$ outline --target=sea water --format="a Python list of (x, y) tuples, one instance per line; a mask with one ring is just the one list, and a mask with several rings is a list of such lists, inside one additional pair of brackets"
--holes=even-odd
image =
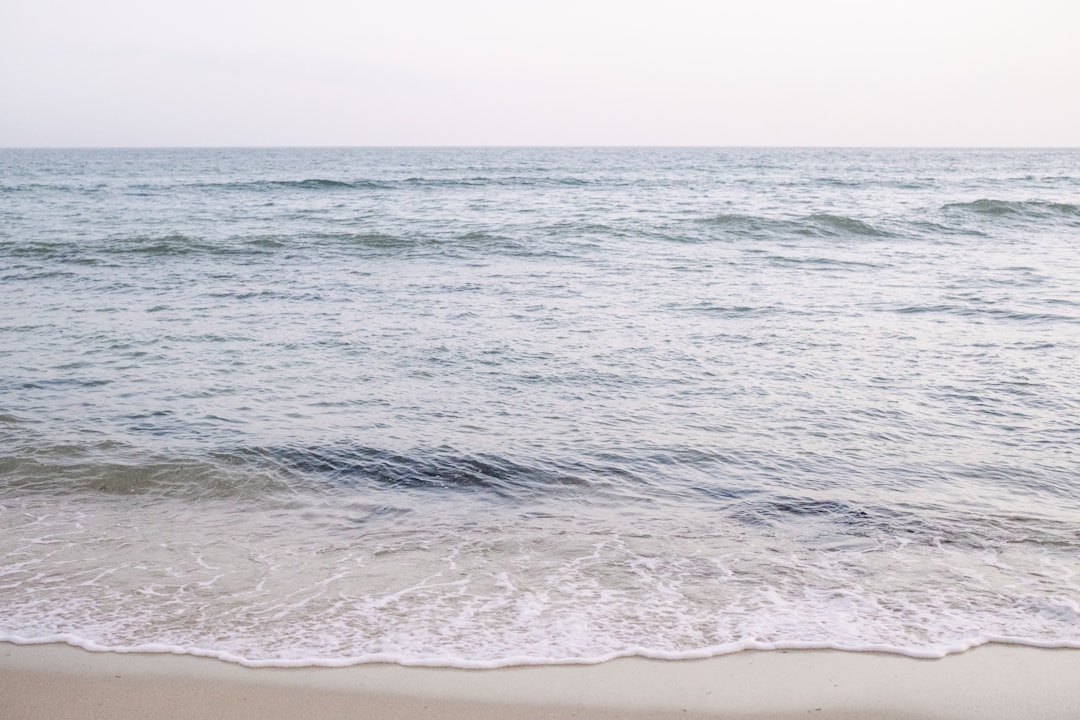
[(592, 662), (622, 656), (701, 657), (749, 648), (845, 648), (937, 656), (991, 641), (1080, 648), (1080, 150), (628, 149), (379, 149), (0, 150), (0, 639), (25, 643), (61, 641), (94, 649), (171, 651), (213, 656), (253, 665), (336, 665), (374, 661), (473, 667), (519, 663)]

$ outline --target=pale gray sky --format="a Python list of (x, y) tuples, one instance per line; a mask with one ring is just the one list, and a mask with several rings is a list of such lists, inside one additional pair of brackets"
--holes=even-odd
[(1080, 0), (716, 0), (430, 1), (258, 0), (0, 0), (0, 146), (371, 145), (1080, 145)]

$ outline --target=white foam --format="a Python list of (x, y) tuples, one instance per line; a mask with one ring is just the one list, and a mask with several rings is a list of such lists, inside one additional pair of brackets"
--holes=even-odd
[(882, 644), (860, 644), (796, 642), (764, 642), (749, 640), (681, 651), (660, 651), (643, 648), (628, 648), (622, 651), (590, 656), (542, 656), (523, 654), (480, 660), (449, 655), (413, 655), (398, 653), (375, 653), (345, 657), (313, 657), (254, 659), (226, 651), (161, 643), (147, 643), (131, 646), (109, 646), (69, 633), (32, 637), (0, 632), (0, 642), (27, 645), (61, 643), (95, 652), (170, 654), (212, 658), (253, 668), (342, 667), (357, 665), (386, 663), (417, 667), (440, 667), (466, 669), (492, 669), (515, 666), (582, 665), (598, 664), (621, 658), (632, 657), (670, 661), (697, 660), (745, 651), (828, 650), (893, 654), (921, 659), (937, 659), (988, 644), (1005, 644), (1050, 649), (1080, 649), (1080, 641), (1045, 641), (1007, 636), (988, 636), (925, 648), (900, 647)]
[(414, 531), (360, 537), (350, 544), (340, 533), (284, 533), (279, 515), (252, 516), (239, 534), (230, 514), (214, 518), (201, 506), (182, 505), (172, 513), (139, 514), (120, 502), (85, 513), (80, 528), (62, 535), (63, 512), (11, 514), (0, 548), (6, 561), (0, 569), (0, 639), (18, 643), (62, 642), (95, 651), (176, 653), (212, 657), (253, 667), (338, 666), (375, 662), (468, 668), (601, 662), (628, 655), (676, 661), (753, 650), (812, 648), (884, 652), (932, 659), (994, 641), (1044, 647), (1080, 647), (1080, 559), (1067, 548), (1034, 546), (1002, 548), (989, 564), (984, 551), (904, 541), (871, 548), (814, 550), (793, 542), (777, 546), (775, 539), (687, 532), (685, 536), (580, 532), (551, 520), (534, 526), (455, 525), (420, 536)]

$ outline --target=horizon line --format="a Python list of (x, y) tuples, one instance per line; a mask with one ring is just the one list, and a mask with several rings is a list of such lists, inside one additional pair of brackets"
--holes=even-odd
[(1080, 145), (832, 145), (783, 145), (736, 144), (730, 145), (686, 144), (460, 144), (339, 144), (226, 145), (148, 145), (0, 145), (0, 150), (236, 150), (363, 149), (708, 149), (731, 150), (753, 149), (762, 150), (784, 149), (789, 150), (1079, 150)]

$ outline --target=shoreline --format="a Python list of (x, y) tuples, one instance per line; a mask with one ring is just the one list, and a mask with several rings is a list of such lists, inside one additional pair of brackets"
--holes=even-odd
[(490, 670), (470, 670), (373, 664), (336, 668), (250, 668), (218, 660), (185, 655), (93, 652), (62, 644), (23, 645), (1, 642), (0, 647), (0, 697), (4, 697), (4, 717), (13, 720), (64, 720), (89, 717), (266, 719), (305, 716), (324, 718), (473, 719), (533, 718), (599, 720), (611, 719), (732, 718), (747, 720), (789, 720), (795, 718), (893, 720), (1012, 720), (1053, 720), (1080, 717), (1080, 650), (991, 644), (933, 661), (879, 653), (814, 650), (747, 651), (701, 660), (672, 661), (626, 658), (595, 665), (521, 666)]

